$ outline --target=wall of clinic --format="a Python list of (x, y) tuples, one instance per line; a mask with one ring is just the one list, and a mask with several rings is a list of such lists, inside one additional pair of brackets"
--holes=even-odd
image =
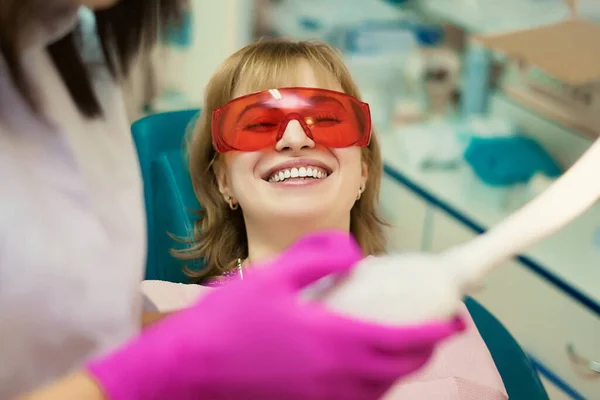
[(133, 71), (128, 81), (124, 84), (130, 117), (132, 121), (147, 113), (189, 108), (196, 108), (202, 105), (204, 88), (219, 64), (235, 51), (252, 41), (254, 36), (256, 2), (252, 0), (222, 0), (216, 1), (190, 0), (190, 7), (184, 18), (184, 23), (180, 30), (161, 34), (163, 40), (148, 54), (143, 54), (135, 61)]

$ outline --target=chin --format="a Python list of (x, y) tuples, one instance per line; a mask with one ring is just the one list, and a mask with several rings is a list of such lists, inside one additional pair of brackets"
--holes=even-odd
[(277, 218), (282, 221), (289, 221), (314, 222), (316, 223), (323, 220), (327, 218), (328, 214), (326, 210), (322, 210), (313, 208), (312, 209), (304, 205), (304, 207), (299, 209), (293, 210), (288, 209), (286, 210), (276, 210), (273, 214), (277, 215)]
[(331, 225), (338, 225), (339, 220), (344, 218), (340, 216), (346, 213), (339, 213), (343, 207), (332, 206), (330, 202), (325, 201), (321, 198), (305, 199), (299, 198), (298, 201), (287, 202), (284, 207), (271, 208), (270, 214), (274, 216), (279, 221), (283, 223), (297, 224), (303, 226), (314, 226), (315, 230), (323, 228), (327, 228)]

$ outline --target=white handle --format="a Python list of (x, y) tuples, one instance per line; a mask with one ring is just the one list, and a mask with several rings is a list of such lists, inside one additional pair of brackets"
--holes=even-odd
[(483, 277), (494, 267), (559, 229), (584, 211), (600, 197), (600, 139), (580, 158), (577, 163), (545, 191), (517, 212), (489, 231), (466, 244), (454, 248), (438, 256), (424, 253), (410, 254), (395, 254), (382, 257), (367, 257), (348, 276), (329, 287), (320, 288), (308, 296), (313, 299), (321, 301), (332, 309), (344, 314), (374, 322), (403, 325), (452, 317), (457, 312), (462, 293), (469, 292), (481, 282)]
[(441, 256), (449, 257), (448, 261), (457, 268), (459, 282), (466, 288), (477, 285), (490, 270), (557, 231), (591, 207), (600, 197), (600, 138), (586, 151), (578, 161), (546, 190), (498, 225), (469, 242), (449, 250)]

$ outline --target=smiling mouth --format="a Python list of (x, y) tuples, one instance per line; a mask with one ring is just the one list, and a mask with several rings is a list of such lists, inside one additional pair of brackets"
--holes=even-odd
[(313, 180), (321, 180), (327, 178), (330, 174), (322, 168), (311, 166), (303, 166), (301, 167), (286, 168), (277, 171), (270, 175), (266, 180), (270, 183), (290, 182), (294, 181)]

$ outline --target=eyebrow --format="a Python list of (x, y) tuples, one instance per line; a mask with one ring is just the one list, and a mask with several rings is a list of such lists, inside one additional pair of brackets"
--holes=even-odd
[[(337, 104), (345, 110), (346, 109), (342, 102), (337, 99), (333, 97), (321, 95), (310, 96), (309, 101), (312, 103), (323, 103), (332, 102)], [(261, 101), (254, 103), (247, 106), (241, 111), (237, 119), (238, 123), (244, 115), (246, 113), (251, 110), (255, 108), (266, 108), (266, 107), (275, 109), (278, 107), (268, 107), (267, 101)]]
[(318, 95), (310, 97), (310, 101), (316, 103), (334, 102), (335, 103), (339, 105), (345, 110), (345, 107), (342, 102), (341, 102), (337, 99), (333, 97), (321, 95)]
[(257, 108), (264, 108), (267, 106), (266, 102), (262, 101), (260, 102), (254, 103), (245, 107), (240, 113), (237, 119), (237, 122), (239, 122), (244, 115), (246, 113), (252, 109)]

